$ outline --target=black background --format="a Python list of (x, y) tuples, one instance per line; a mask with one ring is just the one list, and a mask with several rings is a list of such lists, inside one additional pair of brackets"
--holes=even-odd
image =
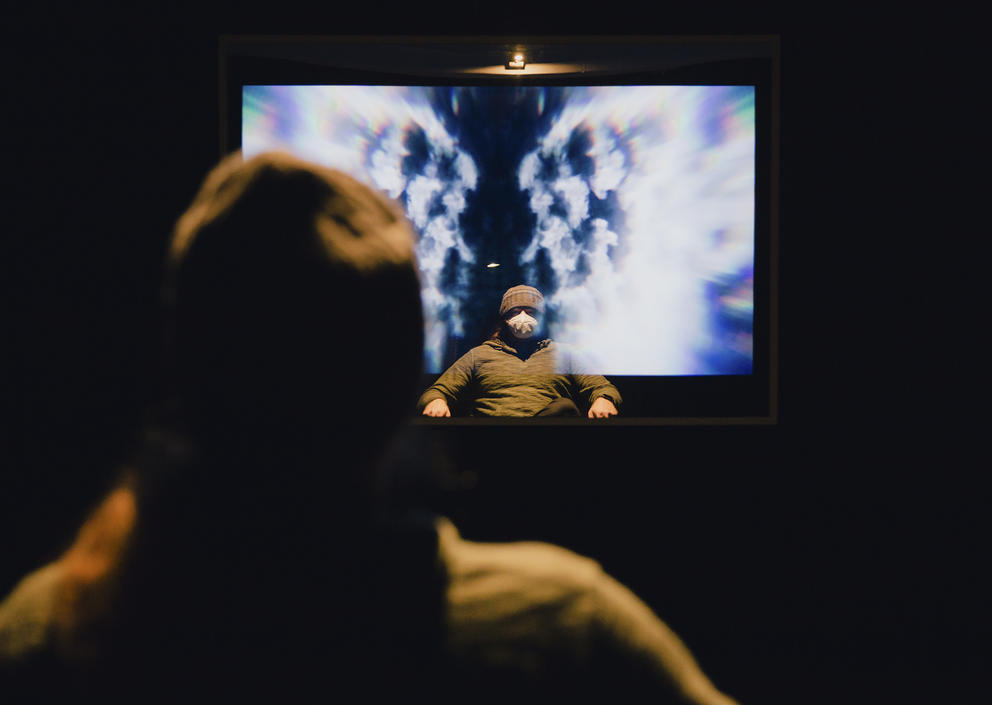
[(161, 255), (171, 226), (219, 155), (217, 59), (219, 34), (283, 34), (779, 34), (782, 40), (780, 343), (780, 422), (773, 427), (563, 428), (469, 428), (444, 437), (464, 485), (443, 500), (468, 539), (547, 539), (592, 556), (644, 598), (689, 644), (715, 682), (744, 703), (976, 702), (987, 652), (990, 610), (980, 587), (987, 494), (978, 481), (982, 461), (965, 449), (978, 419), (944, 392), (976, 385), (957, 359), (943, 354), (961, 345), (957, 329), (934, 301), (945, 280), (939, 254), (968, 252), (960, 237), (973, 229), (957, 215), (944, 178), (969, 152), (952, 147), (956, 123), (935, 119), (954, 108), (956, 78), (968, 47), (933, 16), (892, 18), (832, 8), (786, 15), (752, 9), (661, 12), (658, 25), (611, 5), (595, 17), (573, 7), (556, 14), (495, 5), (366, 12), (353, 7), (295, 12), (177, 6), (167, 10), (66, 9), (36, 6), (7, 13), (2, 135), (4, 446), (0, 507), (0, 591), (29, 569), (57, 555), (108, 483), (147, 401), (153, 397)]

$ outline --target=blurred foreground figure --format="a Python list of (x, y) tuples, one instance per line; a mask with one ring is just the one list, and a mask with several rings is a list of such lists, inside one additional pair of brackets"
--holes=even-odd
[(228, 158), (214, 170), (177, 226), (169, 254), (167, 298), (176, 399), (175, 410), (146, 431), (133, 462), (60, 558), (25, 578), (0, 605), (0, 694), (5, 702), (129, 702), (375, 702), (405, 697), (441, 701), (561, 701), (600, 694), (620, 703), (647, 696), (651, 702), (732, 703), (708, 681), (680, 641), (643, 603), (589, 560), (547, 543), (479, 544), (462, 540), (449, 520), (381, 513), (376, 478), (379, 457), (416, 400), (423, 337), (412, 230), (393, 205), (345, 175), (276, 153), (250, 159)]
[(475, 416), (580, 416), (580, 411), (572, 396), (588, 405), (587, 417), (606, 418), (617, 415), (621, 398), (618, 389), (601, 375), (577, 373), (569, 352), (551, 340), (540, 335), (544, 329), (544, 297), (534, 286), (518, 285), (504, 292), (499, 308), (500, 326), (486, 341), (470, 350), (453, 364), (419, 397), (418, 407), (423, 415), (433, 417), (451, 417), (449, 403), (467, 406)]

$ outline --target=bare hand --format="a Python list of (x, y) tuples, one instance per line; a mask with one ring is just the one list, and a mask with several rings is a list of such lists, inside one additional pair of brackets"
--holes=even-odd
[(612, 416), (618, 415), (618, 411), (614, 404), (608, 399), (604, 397), (598, 397), (592, 404), (588, 413), (588, 418), (606, 418)]
[(435, 417), (450, 417), (451, 415), (449, 408), (444, 399), (434, 399), (426, 405), (422, 413), (426, 416)]

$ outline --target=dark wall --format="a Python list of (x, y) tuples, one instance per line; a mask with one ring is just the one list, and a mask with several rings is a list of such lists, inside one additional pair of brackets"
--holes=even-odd
[[(959, 442), (965, 426), (947, 421), (925, 342), (944, 335), (926, 316), (933, 273), (911, 257), (934, 229), (914, 184), (931, 163), (907, 156), (921, 133), (904, 121), (912, 68), (929, 65), (880, 27), (836, 18), (820, 23), (739, 13), (716, 19), (676, 15), (674, 25), (683, 33), (759, 32), (782, 35), (781, 296), (781, 422), (774, 427), (469, 429), (435, 434), (456, 468), (457, 482), (432, 500), (454, 517), (468, 539), (547, 539), (594, 557), (648, 601), (686, 640), (717, 682), (745, 702), (950, 702), (946, 688), (970, 694), (978, 676), (978, 646), (989, 633), (989, 611), (978, 599), (979, 528), (987, 497), (972, 486), (977, 468)], [(421, 18), (289, 17), (276, 23), (214, 9), (187, 15), (177, 9), (157, 14), (18, 13), (9, 24), (19, 37), (8, 46), (3, 160), (5, 301), (3, 394), (7, 421), (0, 498), (0, 589), (65, 546), (82, 517), (110, 482), (147, 401), (154, 397), (159, 267), (169, 230), (218, 154), (217, 35), (226, 33), (465, 33), (474, 23)], [(572, 15), (492, 20), (487, 33), (628, 34), (630, 16), (592, 20)]]

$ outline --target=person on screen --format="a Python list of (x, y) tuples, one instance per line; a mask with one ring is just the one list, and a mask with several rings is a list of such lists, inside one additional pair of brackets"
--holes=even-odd
[(175, 400), (157, 423), (148, 426), (135, 457), (62, 556), (28, 576), (0, 603), (0, 692), (11, 702), (194, 702), (353, 700), (388, 703), (415, 693), (433, 701), (562, 701), (602, 693), (657, 702), (733, 705), (704, 674), (683, 643), (644, 603), (589, 559), (545, 543), (484, 544), (463, 540), (449, 519), (411, 512), (385, 512), (379, 474), (388, 443), (402, 429), (421, 373), (423, 330), (412, 230), (394, 203), (342, 173), (276, 152), (250, 158), (228, 157), (211, 172), (176, 227), (168, 255), (169, 356), (175, 363)]
[(418, 408), (423, 415), (431, 417), (451, 417), (450, 404), (462, 403), (470, 405), (473, 414), (481, 416), (579, 416), (580, 412), (572, 394), (588, 403), (588, 418), (605, 418), (617, 415), (622, 400), (618, 389), (601, 375), (575, 374), (571, 355), (550, 339), (541, 337), (545, 307), (543, 295), (535, 287), (520, 285), (509, 288), (504, 294), (499, 307), (500, 325), (490, 338), (461, 357), (424, 392), (418, 401)]

